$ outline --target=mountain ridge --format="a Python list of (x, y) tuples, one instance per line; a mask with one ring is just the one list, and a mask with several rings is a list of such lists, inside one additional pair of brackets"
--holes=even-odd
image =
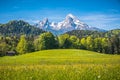
[(46, 18), (42, 21), (38, 22), (40, 23), (35, 24), (35, 26), (46, 31), (49, 31), (56, 35), (62, 34), (69, 31), (76, 30), (88, 30), (99, 31), (103, 32), (107, 30), (100, 29), (95, 27), (91, 27), (85, 23), (81, 21), (75, 16), (71, 14), (68, 14), (63, 21), (57, 23), (53, 22), (49, 22), (48, 18)]

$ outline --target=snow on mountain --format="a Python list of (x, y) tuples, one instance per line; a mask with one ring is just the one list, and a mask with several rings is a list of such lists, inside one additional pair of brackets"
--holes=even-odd
[(71, 14), (69, 14), (64, 18), (66, 19), (61, 22), (57, 22), (59, 23), (51, 22), (51, 24), (47, 18), (46, 18), (42, 21), (40, 21), (40, 22), (36, 24), (36, 26), (42, 29), (47, 31), (51, 31), (52, 33), (57, 35), (60, 34), (64, 33), (68, 31), (75, 30), (93, 30), (102, 31), (104, 30), (95, 27), (91, 27), (89, 26), (85, 23), (80, 21), (78, 18)]
[(50, 24), (47, 18), (43, 19), (45, 20), (39, 22), (37, 25), (38, 27), (44, 30), (50, 29), (49, 23)]

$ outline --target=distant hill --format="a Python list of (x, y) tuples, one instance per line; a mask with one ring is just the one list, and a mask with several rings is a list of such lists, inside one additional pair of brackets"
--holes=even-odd
[(106, 33), (97, 31), (85, 30), (71, 30), (73, 31), (69, 31), (64, 34), (74, 35), (80, 38), (90, 36), (96, 37), (100, 37), (101, 35), (101, 37)]
[(97, 37), (110, 37), (114, 35), (116, 35), (120, 36), (120, 29), (115, 29), (113, 30), (112, 30), (104, 32), (95, 31), (87, 30), (74, 30), (66, 32), (65, 34), (74, 35), (80, 38), (88, 36)]
[(7, 36), (19, 36), (23, 34), (28, 35), (40, 35), (38, 34), (45, 32), (43, 30), (33, 26), (28, 23), (23, 21), (24, 20), (15, 20), (11, 21), (7, 22), (9, 23), (4, 24), (0, 24), (0, 35)]
[(116, 35), (118, 35), (120, 38), (120, 29), (115, 29), (113, 30), (107, 31), (105, 34), (105, 36), (110, 37)]

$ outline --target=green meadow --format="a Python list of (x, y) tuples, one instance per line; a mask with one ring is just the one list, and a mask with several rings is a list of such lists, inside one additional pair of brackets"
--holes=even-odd
[(0, 57), (0, 80), (120, 80), (120, 55), (114, 55), (99, 53), (85, 50), (69, 49), (56, 49), (54, 50), (46, 50), (30, 53), (17, 56), (8, 56)]

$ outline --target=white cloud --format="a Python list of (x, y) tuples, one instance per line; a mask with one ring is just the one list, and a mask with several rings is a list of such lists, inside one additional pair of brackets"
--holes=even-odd
[(120, 15), (115, 16), (117, 15), (106, 15), (100, 14), (96, 15), (92, 14), (94, 15), (89, 15), (81, 17), (82, 20), (96, 20), (105, 21), (112, 22), (110, 21), (120, 20)]
[(81, 20), (85, 22), (89, 25), (95, 27), (101, 28), (109, 30), (110, 29), (116, 28), (120, 28), (120, 14), (110, 14), (112, 15), (108, 14), (110, 15), (106, 14), (91, 14), (87, 15), (80, 17)]

